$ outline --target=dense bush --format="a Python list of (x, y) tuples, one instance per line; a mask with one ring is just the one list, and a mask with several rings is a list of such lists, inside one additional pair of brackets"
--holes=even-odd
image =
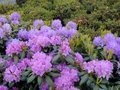
[[(70, 20), (74, 20), (78, 25), (78, 29), (79, 29), (81, 33), (88, 34), (92, 37), (96, 36), (99, 32), (99, 30), (109, 30), (114, 33), (115, 32), (119, 33), (120, 29), (120, 24), (119, 26), (120, 20), (120, 1), (118, 0), (90, 0), (92, 1), (86, 0), (25, 0), (25, 3), (22, 3), (22, 8), (21, 6), (13, 5), (14, 6), (10, 5), (1, 6), (0, 11), (1, 14), (9, 14), (15, 11), (18, 11), (24, 17), (22, 17), (24, 21), (39, 19), (37, 18), (41, 18), (46, 21), (50, 22), (54, 19), (55, 19), (59, 18), (62, 22), (64, 24)], [(18, 0), (18, 2), (22, 2), (20, 1)]]
[(22, 21), (19, 13), (13, 12), (7, 19), (3, 16), (0, 17), (0, 55), (1, 55), (0, 60), (0, 73), (1, 71), (0, 80), (0, 90), (6, 90), (10, 89), (11, 90), (34, 90), (32, 89), (39, 90), (112, 90), (112, 89), (116, 90), (120, 89), (120, 51), (120, 37), (118, 37), (116, 33), (115, 35), (109, 32), (111, 31), (101, 31), (100, 35), (95, 37), (92, 39), (89, 35), (85, 35), (81, 33), (78, 33), (77, 29), (77, 25), (74, 21), (69, 21), (64, 27), (59, 19), (53, 20), (50, 26), (45, 25), (44, 21), (39, 19), (35, 20), (32, 25), (30, 23), (26, 25), (26, 23)]

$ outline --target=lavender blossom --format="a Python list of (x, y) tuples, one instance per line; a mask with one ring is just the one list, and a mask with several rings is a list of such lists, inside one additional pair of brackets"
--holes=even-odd
[[(72, 90), (73, 86), (74, 88), (74, 82), (75, 82), (79, 81), (78, 72), (77, 70), (68, 68), (67, 66), (66, 68), (64, 68), (61, 72), (61, 76), (55, 79), (55, 86), (57, 90), (69, 90), (69, 89)], [(74, 90), (76, 88), (73, 89)], [(68, 78), (68, 76), (69, 76), (69, 77)], [(70, 88), (71, 86), (71, 89)]]
[(0, 18), (0, 22), (4, 24), (5, 22), (6, 24), (7, 20), (5, 16), (1, 16)]
[(2, 27), (4, 31), (4, 35), (10, 35), (12, 33), (12, 29), (10, 25), (11, 24), (7, 24), (7, 23), (2, 26)]
[(50, 71), (52, 66), (51, 61), (52, 58), (51, 57), (44, 54), (45, 53), (40, 53), (38, 52), (33, 55), (33, 59), (31, 61), (31, 66), (32, 72), (39, 76), (43, 76), (45, 72), (46, 72)]
[(68, 40), (64, 40), (66, 41), (63, 41), (61, 46), (59, 50), (64, 56), (70, 55), (69, 54), (71, 51)]
[(44, 21), (42, 20), (38, 20), (40, 19), (36, 20), (33, 22), (33, 27), (37, 28), (38, 29), (44, 25)]
[(60, 45), (62, 42), (61, 37), (59, 36), (52, 36), (50, 40), (50, 43), (55, 46), (56, 45)]
[(22, 29), (20, 30), (19, 30), (18, 34), (18, 38), (25, 39), (25, 40), (28, 39), (28, 32), (26, 30)]
[(98, 36), (99, 37), (95, 37), (93, 41), (93, 43), (95, 46), (102, 47), (104, 46), (104, 39), (103, 41), (102, 37)]
[(77, 24), (75, 22), (71, 21), (69, 21), (66, 25), (67, 29), (73, 29), (77, 30)]
[(114, 34), (110, 33), (109, 33), (104, 36), (104, 40), (106, 43), (111, 41), (115, 41), (115, 37)]
[(13, 12), (10, 16), (10, 20), (13, 21), (20, 21), (21, 17), (19, 13), (15, 12)]
[(96, 75), (100, 78), (106, 78), (108, 80), (112, 74), (113, 70), (113, 65), (110, 61), (106, 60), (102, 60), (100, 61), (96, 60), (92, 60), (92, 61), (86, 63), (86, 61), (83, 66), (84, 70), (87, 70), (88, 73), (95, 72)]
[(60, 20), (58, 19), (57, 19), (53, 21), (51, 25), (52, 29), (56, 30), (60, 30), (58, 29), (62, 28), (62, 25)]
[(8, 88), (6, 86), (0, 85), (0, 90), (8, 90)]
[(1, 27), (0, 29), (0, 37), (1, 39), (5, 36), (4, 31)]
[(76, 63), (80, 64), (83, 63), (83, 58), (81, 54), (77, 53), (75, 53), (75, 57)]
[(14, 81), (17, 82), (21, 81), (20, 80), (21, 71), (16, 67), (18, 66), (13, 65), (7, 68), (6, 69), (4, 73), (4, 80), (10, 83)]

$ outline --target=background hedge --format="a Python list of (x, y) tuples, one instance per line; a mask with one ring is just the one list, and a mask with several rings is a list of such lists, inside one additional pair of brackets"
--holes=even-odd
[(28, 21), (29, 19), (30, 22), (36, 19), (42, 19), (48, 22), (52, 21), (54, 19), (60, 18), (58, 19), (62, 20), (62, 22), (64, 25), (67, 21), (72, 20), (76, 22), (77, 22), (79, 31), (85, 34), (87, 34), (91, 36), (92, 37), (99, 35), (101, 30), (107, 30), (118, 33), (119, 36), (120, 34), (120, 0), (21, 0), (16, 0), (17, 4), (11, 5), (13, 4), (5, 5), (0, 5), (0, 14), (4, 14), (7, 15), (15, 11), (19, 12), (22, 16), (22, 19), (26, 21)]

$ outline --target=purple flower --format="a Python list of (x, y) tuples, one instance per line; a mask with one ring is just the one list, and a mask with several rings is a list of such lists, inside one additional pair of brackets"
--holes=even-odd
[(80, 64), (83, 63), (83, 58), (81, 54), (77, 53), (75, 53), (75, 57), (76, 63)]
[(120, 46), (120, 37), (119, 37), (117, 38), (116, 39), (117, 42)]
[(60, 36), (52, 36), (50, 40), (51, 44), (55, 46), (56, 45), (60, 45), (62, 41)]
[(33, 27), (37, 28), (38, 29), (42, 26), (44, 25), (44, 21), (42, 20), (38, 20), (40, 19), (36, 20), (33, 22)]
[(56, 34), (54, 30), (53, 30), (49, 27), (45, 25), (41, 27), (40, 32), (41, 35), (51, 38), (50, 37)]
[(21, 17), (19, 13), (15, 12), (13, 12), (10, 16), (10, 20), (13, 21), (20, 21)]
[(77, 30), (75, 29), (70, 29), (66, 32), (68, 32), (68, 38), (72, 38), (77, 32)]
[(0, 64), (3, 63), (3, 60), (0, 56)]
[(51, 25), (52, 29), (56, 30), (60, 30), (58, 29), (62, 28), (62, 25), (60, 20), (58, 19), (57, 19), (53, 21)]
[(0, 38), (2, 39), (5, 35), (4, 36), (4, 31), (1, 27), (0, 30)]
[[(71, 87), (71, 89), (70, 90), (72, 90), (72, 87), (74, 87), (74, 82), (76, 82), (79, 81), (79, 77), (78, 77), (78, 71), (74, 69), (71, 69), (67, 67), (65, 68), (61, 71), (61, 76), (55, 79), (55, 82), (54, 83), (55, 83), (55, 86), (57, 90), (69, 90), (70, 87)], [(68, 77), (68, 76), (70, 76)], [(74, 89), (73, 90), (74, 90)]]
[(102, 37), (98, 36), (99, 37), (95, 37), (93, 41), (93, 44), (96, 46), (103, 47), (104, 45), (104, 39), (103, 41)]
[(16, 81), (14, 82), (19, 82), (20, 80), (21, 71), (16, 67), (18, 66), (13, 65), (7, 68), (6, 69), (4, 73), (4, 80), (11, 83), (11, 82)]
[(97, 62), (95, 69), (95, 71), (96, 75), (100, 78), (106, 78), (108, 80), (110, 77), (113, 71), (113, 65), (110, 61), (104, 60), (100, 60), (102, 61)]
[(28, 32), (26, 30), (22, 29), (20, 30), (19, 30), (18, 34), (18, 38), (24, 39), (28, 39)]
[(81, 90), (77, 88), (73, 86), (72, 86), (67, 89), (69, 90)]
[(40, 33), (44, 34), (52, 29), (48, 26), (46, 25), (45, 25), (41, 27), (40, 32)]
[(29, 39), (29, 40), (28, 44), (31, 50), (35, 52), (42, 50), (40, 49), (48, 46), (49, 44), (50, 46), (50, 39), (48, 37), (44, 36), (40, 36), (42, 35), (38, 36), (34, 36), (33, 38)]
[(39, 88), (41, 88), (38, 90), (49, 90), (49, 86), (48, 86), (47, 82), (43, 82)]
[(59, 50), (64, 56), (70, 55), (68, 54), (71, 52), (71, 48), (70, 48), (68, 40), (64, 40), (66, 41), (63, 41), (61, 46)]
[(12, 31), (12, 29), (10, 25), (11, 24), (7, 24), (7, 23), (2, 26), (2, 27), (4, 31), (4, 35), (10, 35)]
[(77, 24), (75, 22), (71, 21), (70, 21), (66, 24), (66, 28), (69, 29), (73, 29), (77, 30)]
[(28, 38), (31, 39), (35, 38), (35, 37), (40, 35), (40, 34), (39, 30), (35, 29), (32, 29), (28, 31)]
[(17, 66), (20, 71), (21, 69), (21, 71), (26, 69), (30, 64), (30, 60), (26, 58), (22, 59), (24, 60), (20, 60), (22, 61), (18, 63)]
[(12, 87), (12, 90), (18, 90), (20, 89), (16, 87)]
[(60, 29), (56, 31), (57, 35), (61, 36), (62, 37), (68, 37), (68, 30), (64, 27), (60, 28)]
[(6, 63), (6, 67), (10, 67), (10, 66), (14, 65), (14, 61), (11, 59), (9, 60), (7, 60)]
[(113, 51), (113, 53), (117, 55), (120, 51), (120, 45), (115, 41), (111, 41), (107, 43), (106, 46), (106, 50), (109, 51), (109, 50)]
[(8, 88), (6, 86), (0, 85), (0, 90), (8, 90)]
[(110, 33), (108, 35), (107, 33), (104, 37), (104, 40), (106, 43), (111, 41), (115, 41), (115, 39), (114, 34)]
[(0, 18), (0, 22), (5, 23), (7, 22), (7, 20), (5, 16), (1, 16)]
[(52, 65), (51, 62), (51, 58), (52, 60), (51, 56), (48, 56), (44, 53), (40, 53), (38, 52), (33, 55), (33, 59), (31, 61), (31, 66), (32, 72), (39, 76), (43, 76), (43, 74), (51, 70)]
[(83, 66), (84, 70), (87, 70), (88, 73), (95, 72), (96, 75), (100, 78), (106, 78), (108, 80), (110, 77), (113, 71), (113, 65), (110, 61), (106, 60), (102, 60), (100, 61), (96, 60), (92, 60), (92, 61), (86, 63), (86, 61)]
[(19, 25), (20, 23), (21, 22), (17, 20), (14, 20), (10, 22), (15, 25)]
[(19, 54), (25, 47), (26, 49), (26, 43), (18, 40), (19, 39), (13, 39), (11, 43), (10, 42), (6, 48), (6, 54), (9, 54), (7, 55), (12, 56), (12, 54)]
[(94, 70), (96, 66), (97, 60), (93, 60), (89, 62), (84, 62), (83, 65), (83, 69), (87, 71), (89, 73), (94, 72)]

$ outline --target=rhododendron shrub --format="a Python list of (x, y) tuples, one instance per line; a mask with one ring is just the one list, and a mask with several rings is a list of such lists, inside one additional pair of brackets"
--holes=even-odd
[[(98, 89), (104, 90), (105, 88), (109, 88), (112, 82), (113, 83), (112, 79), (114, 75), (114, 71), (117, 74), (118, 74), (120, 66), (117, 58), (120, 58), (119, 49), (120, 44), (119, 43), (119, 38), (116, 39), (113, 34), (108, 34), (103, 38), (100, 36), (94, 38), (93, 43), (95, 49), (95, 51), (97, 47), (99, 47), (98, 51), (103, 50), (106, 55), (110, 56), (110, 52), (111, 50), (113, 56), (115, 55), (117, 60), (116, 60), (118, 67), (117, 66), (118, 71), (114, 70), (114, 65), (117, 65), (110, 59), (112, 58), (104, 58), (104, 54), (102, 58), (89, 58), (88, 60), (84, 59), (90, 55), (86, 53), (76, 52), (75, 52), (71, 49), (69, 41), (79, 32), (75, 29), (77, 29), (77, 25), (76, 23), (72, 21), (68, 22), (64, 27), (59, 19), (53, 20), (50, 26), (45, 25), (44, 21), (40, 19), (33, 21), (33, 26), (32, 24), (30, 29), (22, 27), (21, 29), (21, 17), (19, 13), (15, 12), (10, 15), (9, 20), (8, 20), (4, 17), (0, 17), (0, 40), (3, 40), (4, 43), (1, 43), (4, 47), (1, 52), (0, 63), (0, 70), (1, 74), (0, 79), (0, 90), (9, 90), (7, 89), (14, 90), (81, 90), (93, 90), (94, 87), (95, 89), (96, 90), (100, 90)], [(110, 83), (106, 83), (102, 84), (104, 81)], [(18, 31), (14, 30), (18, 29)]]

